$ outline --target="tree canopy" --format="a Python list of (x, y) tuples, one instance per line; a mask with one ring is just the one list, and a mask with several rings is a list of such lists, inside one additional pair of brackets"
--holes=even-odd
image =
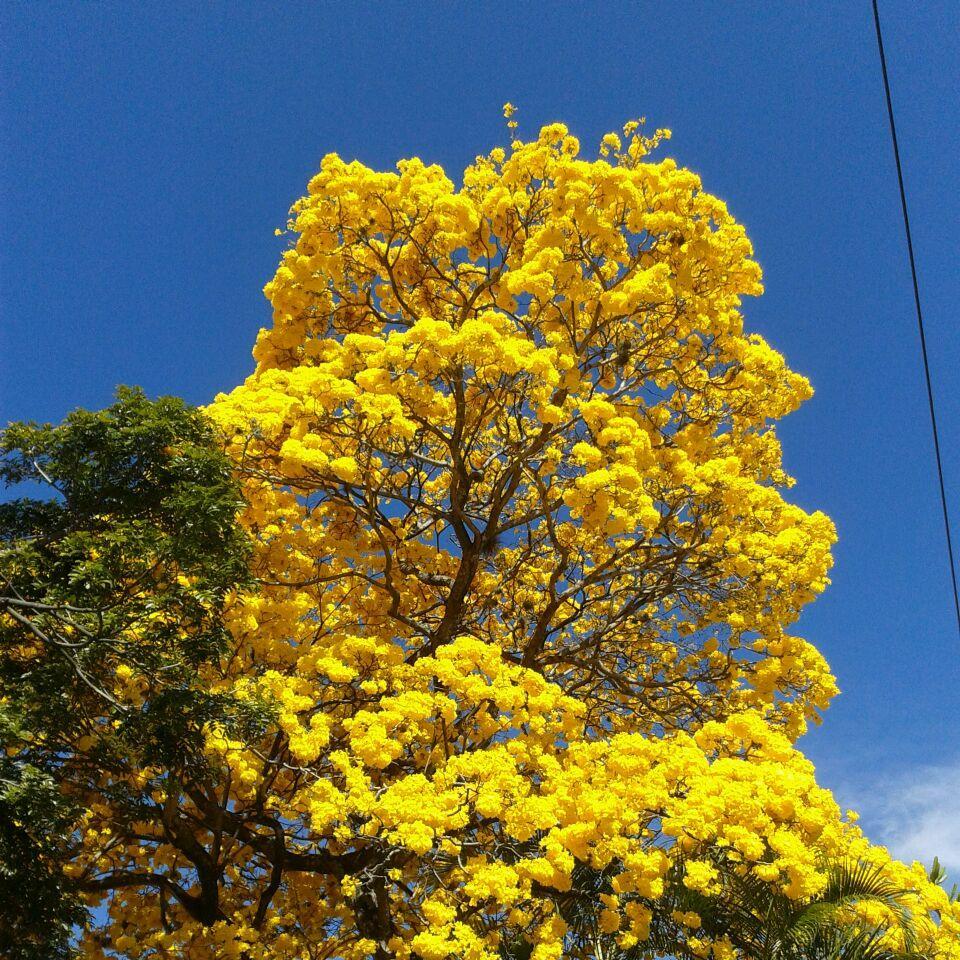
[[(201, 482), (170, 512), (124, 513), (141, 496), (128, 455), (117, 510), (99, 487), (67, 560), (33, 559), (35, 526), (19, 520), (10, 534), (21, 600), (3, 607), (5, 663), (69, 690), (71, 717), (38, 716), (39, 749), (82, 814), (66, 868), (80, 895), (106, 912), (83, 936), (83, 956), (477, 960), (669, 955), (727, 960), (750, 956), (751, 930), (734, 935), (717, 921), (734, 882), (789, 914), (828, 891), (833, 863), (863, 864), (898, 896), (845, 903), (844, 922), (883, 949), (960, 957), (960, 910), (921, 867), (896, 863), (844, 816), (794, 743), (837, 691), (824, 658), (793, 630), (801, 609), (826, 587), (835, 533), (830, 519), (791, 504), (774, 424), (811, 395), (810, 387), (760, 336), (744, 332), (741, 298), (763, 291), (746, 232), (691, 171), (649, 155), (667, 135), (631, 122), (589, 161), (562, 123), (475, 159), (456, 186), (440, 168), (412, 158), (386, 173), (329, 154), (290, 216), (291, 243), (266, 291), (274, 323), (257, 338), (255, 373), (205, 410), (224, 442), (244, 505), (208, 446), (201, 462), (216, 466), (213, 488)], [(102, 652), (94, 666), (76, 650), (87, 581), (102, 607), (119, 591), (132, 609), (94, 629)], [(602, 878), (595, 931), (580, 937), (565, 906), (585, 875)], [(219, 491), (216, 511), (193, 502), (199, 489)], [(700, 897), (701, 910), (681, 908), (680, 890)], [(195, 516), (212, 518), (206, 535), (189, 526)], [(15, 433), (7, 449), (33, 449)], [(26, 477), (35, 455), (16, 461)]]
[[(234, 725), (255, 720), (255, 709), (209, 689), (199, 670), (229, 655), (230, 643), (221, 612), (226, 592), (248, 581), (248, 538), (235, 521), (241, 500), (231, 467), (207, 419), (175, 398), (149, 402), (140, 392), (124, 390), (113, 407), (98, 413), (76, 411), (59, 427), (14, 423), (0, 437), (0, 477), (9, 487), (33, 480), (53, 496), (24, 496), (0, 504), (0, 735), (7, 754), (0, 761), (0, 947), (4, 957), (44, 959), (69, 953), (71, 926), (83, 920), (81, 893), (131, 881), (110, 875), (111, 851), (119, 844), (135, 842), (139, 819), (162, 821), (162, 812), (150, 807), (150, 770), (170, 783), (205, 768), (205, 726), (213, 721)], [(142, 863), (137, 876), (178, 897), (192, 915), (203, 915), (198, 899)], [(96, 880), (77, 867), (77, 857), (94, 857)]]

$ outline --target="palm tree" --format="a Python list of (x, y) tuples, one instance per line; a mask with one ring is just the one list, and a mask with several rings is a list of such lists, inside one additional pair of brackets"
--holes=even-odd
[[(749, 873), (741, 876), (730, 864), (720, 864), (723, 890), (717, 895), (707, 896), (683, 886), (683, 864), (676, 865), (668, 876), (664, 896), (646, 904), (653, 914), (649, 939), (627, 950), (617, 946), (614, 936), (600, 932), (600, 895), (611, 892), (612, 870), (600, 871), (580, 864), (574, 873), (572, 890), (557, 897), (557, 908), (570, 928), (570, 956), (595, 960), (650, 960), (669, 957), (696, 960), (672, 914), (694, 912), (701, 918), (701, 932), (711, 939), (727, 937), (741, 956), (754, 960), (927, 960), (915, 947), (912, 918), (903, 900), (908, 891), (891, 884), (880, 868), (864, 863), (838, 863), (829, 867), (827, 885), (818, 896), (808, 901), (796, 902)], [(845, 921), (845, 913), (858, 904), (875, 903), (889, 908), (895, 919), (891, 925), (865, 930)], [(531, 945), (516, 938), (501, 947), (503, 960), (529, 960)], [(884, 942), (891, 927), (902, 932), (903, 949), (897, 949)]]

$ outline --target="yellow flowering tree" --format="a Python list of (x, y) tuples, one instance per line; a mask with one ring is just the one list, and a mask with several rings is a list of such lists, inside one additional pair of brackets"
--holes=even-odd
[[(774, 423), (810, 396), (810, 388), (760, 336), (744, 333), (741, 300), (762, 290), (746, 232), (691, 171), (648, 155), (669, 132), (646, 136), (635, 121), (603, 139), (598, 159), (582, 159), (578, 142), (561, 123), (476, 159), (457, 186), (438, 168), (412, 158), (383, 173), (329, 154), (290, 216), (291, 243), (266, 291), (274, 321), (256, 340), (254, 374), (207, 409), (224, 433), (248, 502), (241, 520), (254, 543), (255, 589), (239, 589), (228, 600), (229, 656), (200, 668), (210, 691), (269, 709), (267, 732), (244, 738), (211, 721), (206, 728), (205, 764), (179, 775), (149, 764), (137, 772), (136, 822), (118, 823), (109, 775), (88, 807), (72, 873), (93, 904), (105, 896), (105, 922), (84, 941), (87, 957), (400, 958), (490, 960), (519, 945), (532, 960), (652, 953), (651, 930), (677, 954), (726, 960), (743, 954), (731, 937), (704, 927), (696, 910), (676, 908), (678, 885), (709, 901), (733, 874), (801, 904), (823, 892), (831, 861), (870, 863), (904, 894), (923, 951), (959, 958), (960, 911), (920, 868), (895, 863), (844, 817), (793, 743), (837, 691), (824, 658), (791, 630), (802, 609), (826, 586), (834, 529), (828, 517), (790, 504)], [(588, 938), (570, 929), (562, 905), (583, 870), (604, 878), (597, 927)], [(899, 912), (873, 904), (849, 908), (849, 924), (881, 929), (888, 944), (906, 946)]]

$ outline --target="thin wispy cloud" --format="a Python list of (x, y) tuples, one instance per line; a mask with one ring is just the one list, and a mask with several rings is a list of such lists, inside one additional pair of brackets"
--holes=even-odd
[(860, 812), (864, 826), (871, 839), (886, 845), (897, 858), (909, 862), (919, 860), (928, 867), (936, 855), (954, 879), (960, 877), (960, 756), (948, 764), (913, 768), (887, 774), (868, 784), (860, 784), (856, 788), (838, 791), (838, 798), (849, 798), (853, 807)]

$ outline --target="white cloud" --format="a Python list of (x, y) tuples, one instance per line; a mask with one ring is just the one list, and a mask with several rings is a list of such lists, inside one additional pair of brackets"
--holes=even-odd
[(862, 825), (871, 840), (884, 844), (899, 859), (909, 862), (919, 860), (928, 867), (936, 855), (954, 880), (960, 877), (960, 757), (951, 763), (890, 772), (867, 785), (861, 784), (852, 790), (838, 790), (838, 799), (849, 798), (851, 806), (861, 814)]

